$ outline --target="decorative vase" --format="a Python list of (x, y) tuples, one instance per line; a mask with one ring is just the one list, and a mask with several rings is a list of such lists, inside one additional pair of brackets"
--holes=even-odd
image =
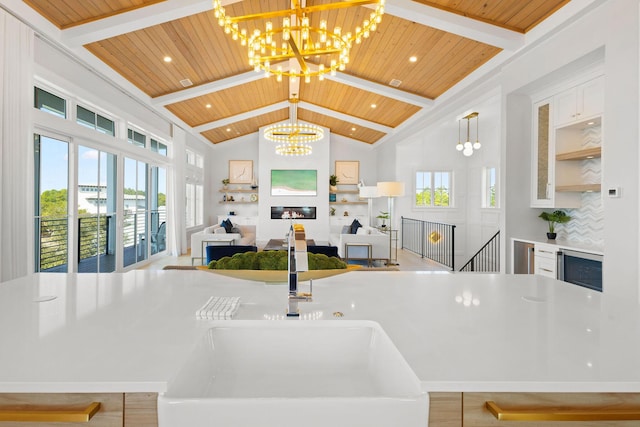
[(547, 238), (550, 240), (554, 240), (556, 239), (557, 233), (552, 233), (548, 232), (547, 234)]
[(338, 191), (337, 186), (334, 185), (330, 185), (330, 191), (336, 192)]

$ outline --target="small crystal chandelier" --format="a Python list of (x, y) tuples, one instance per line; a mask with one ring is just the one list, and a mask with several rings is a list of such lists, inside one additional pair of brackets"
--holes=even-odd
[[(458, 142), (456, 146), (457, 151), (462, 151), (463, 154), (468, 157), (472, 155), (474, 150), (478, 150), (481, 148), (481, 144), (479, 141), (478, 131), (479, 129), (479, 112), (473, 112), (458, 120), (459, 128), (459, 135)], [(460, 137), (460, 128), (461, 130), (460, 121), (467, 119), (467, 136), (466, 141), (462, 144)], [(471, 141), (470, 134), (470, 120), (475, 118), (476, 122), (476, 140), (473, 144)]]
[[(385, 0), (353, 0), (310, 6), (301, 5), (301, 0), (292, 0), (291, 9), (234, 17), (228, 16), (220, 0), (213, 0), (214, 15), (225, 32), (248, 48), (248, 62), (257, 72), (264, 71), (266, 76), (275, 75), (279, 82), (283, 76), (302, 78), (308, 83), (313, 75), (323, 80), (325, 74), (335, 75), (336, 70), (344, 70), (349, 62), (349, 54), (353, 43), (359, 44), (377, 29), (384, 13)], [(320, 19), (317, 27), (311, 25), (311, 13), (376, 3), (374, 11), (350, 32), (337, 26), (332, 31), (327, 28), (327, 19)], [(238, 23), (266, 19), (264, 29), (241, 27)], [(311, 69), (307, 63), (305, 58), (319, 56), (327, 57), (326, 61)], [(294, 58), (298, 61), (299, 68), (289, 66), (286, 69), (275, 63)], [(269, 19), (282, 17), (281, 26), (276, 25)]]
[(320, 127), (316, 125), (304, 123), (299, 123), (297, 117), (297, 108), (299, 100), (296, 96), (289, 100), (290, 104), (290, 121), (287, 123), (282, 123), (271, 125), (265, 128), (263, 132), (264, 138), (270, 141), (279, 143), (276, 147), (276, 153), (280, 155), (289, 156), (302, 156), (312, 154), (312, 150), (311, 143), (321, 140), (324, 136), (324, 130)]

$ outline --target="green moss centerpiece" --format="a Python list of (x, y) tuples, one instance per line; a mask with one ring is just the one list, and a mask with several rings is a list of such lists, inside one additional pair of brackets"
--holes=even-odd
[[(200, 269), (219, 274), (249, 280), (268, 282), (287, 282), (287, 251), (262, 251), (260, 252), (248, 252), (235, 254), (230, 257), (224, 257), (219, 260), (211, 261), (207, 266)], [(322, 278), (344, 273), (359, 268), (359, 266), (348, 265), (338, 258), (320, 254), (307, 253), (309, 271), (298, 273), (299, 281)]]

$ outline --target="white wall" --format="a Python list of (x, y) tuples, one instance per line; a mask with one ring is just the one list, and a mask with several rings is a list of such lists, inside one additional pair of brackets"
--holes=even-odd
[(35, 48), (36, 76), (43, 78), (65, 94), (70, 94), (106, 112), (118, 117), (124, 117), (133, 124), (141, 127), (145, 130), (167, 139), (171, 133), (171, 123), (103, 78), (97, 75), (42, 39), (36, 38)]
[[(224, 194), (220, 191), (222, 187), (222, 179), (229, 178), (229, 160), (253, 160), (253, 176), (258, 179), (259, 191), (268, 185), (270, 181), (264, 181), (258, 176), (260, 165), (258, 151), (258, 135), (254, 133), (211, 146), (207, 151), (207, 159), (205, 171), (205, 208), (204, 219), (206, 225), (216, 224), (218, 215), (227, 215), (233, 210), (236, 215), (247, 216), (258, 216), (258, 208), (257, 204), (242, 204), (222, 203)], [(234, 198), (239, 201), (241, 197), (249, 198), (250, 194), (233, 194)], [(242, 185), (246, 189), (250, 189), (250, 184)]]
[[(335, 161), (359, 161), (359, 179), (363, 181), (366, 186), (375, 186), (378, 179), (378, 175), (379, 171), (376, 167), (377, 159), (377, 154), (373, 147), (361, 142), (332, 133), (330, 148), (330, 173), (335, 174)], [(344, 212), (348, 212), (348, 218), (344, 221), (351, 221), (356, 218), (361, 222), (364, 219), (368, 220), (368, 209), (367, 205), (336, 205), (336, 216), (344, 217)], [(373, 198), (373, 216), (375, 217), (381, 209), (376, 210), (376, 204), (380, 201)], [(340, 188), (340, 181), (337, 186)], [(356, 197), (349, 197), (350, 200)]]
[[(282, 156), (275, 153), (275, 143), (265, 140), (261, 129), (259, 133), (259, 140), (258, 149), (260, 161), (259, 176), (259, 218), (256, 238), (260, 242), (265, 242), (273, 238), (283, 238), (289, 229), (291, 223), (287, 220), (271, 219), (271, 206), (316, 206), (316, 220), (299, 220), (300, 224), (304, 225), (307, 239), (328, 240), (329, 218), (329, 212), (328, 203), (329, 199), (330, 143), (332, 136), (329, 129), (324, 128), (324, 136), (322, 140), (312, 144), (313, 150), (311, 155), (298, 157)], [(317, 196), (271, 196), (271, 187), (270, 182), (272, 169), (317, 169)]]
[[(640, 255), (638, 248), (639, 187), (638, 166), (639, 159), (638, 140), (638, 68), (639, 36), (638, 32), (639, 6), (637, 0), (610, 0), (505, 67), (502, 77), (508, 107), (514, 103), (519, 110), (523, 108), (522, 102), (518, 102), (519, 94), (532, 90), (531, 85), (536, 82), (552, 83), (555, 71), (590, 55), (595, 50), (604, 47), (605, 99), (603, 134), (603, 190), (612, 187), (620, 187), (623, 195), (619, 198), (603, 197), (605, 246), (604, 273), (604, 291), (639, 300), (640, 295), (638, 277), (638, 262)], [(507, 200), (507, 235), (514, 238), (523, 230), (522, 225), (529, 221), (517, 222), (517, 213), (521, 212), (526, 215), (528, 199), (521, 195)], [(528, 139), (502, 141), (506, 145), (505, 160), (510, 161), (529, 155)], [(504, 113), (508, 125), (505, 139), (517, 133), (516, 125), (511, 123), (512, 113), (519, 122), (524, 119), (507, 107)], [(522, 169), (508, 165), (507, 183), (521, 180)], [(544, 231), (544, 224), (539, 224), (536, 228), (541, 235)], [(566, 73), (558, 78), (566, 78)], [(528, 194), (528, 189), (521, 189)]]
[[(428, 221), (446, 223), (456, 225), (456, 266), (460, 267), (500, 228), (501, 209), (482, 209), (482, 176), (484, 167), (496, 167), (500, 171), (500, 154), (501, 107), (499, 93), (494, 88), (472, 99), (465, 99), (458, 106), (452, 105), (439, 121), (426, 125), (423, 130), (398, 143), (396, 149), (396, 170), (395, 179), (406, 182), (406, 196), (395, 200), (394, 224), (397, 228), (401, 216)], [(415, 180), (416, 171), (453, 171), (453, 205), (449, 208), (414, 208)], [(458, 139), (458, 118), (474, 111), (479, 112), (479, 140), (483, 147), (468, 158), (455, 149)], [(461, 124), (461, 138), (466, 139), (466, 119)], [(471, 135), (475, 135), (475, 124), (473, 120)]]
[[(331, 133), (329, 129), (325, 129), (325, 136), (323, 140), (313, 144), (313, 155), (306, 157), (285, 157), (275, 154), (275, 144), (263, 139), (262, 131), (212, 146), (207, 149), (208, 155), (206, 174), (207, 189), (205, 196), (206, 211), (205, 216), (207, 224), (215, 224), (218, 215), (226, 215), (232, 210), (239, 216), (260, 216), (257, 231), (257, 242), (264, 243), (272, 238), (283, 238), (288, 228), (288, 223), (270, 219), (270, 206), (315, 206), (317, 210), (317, 221), (303, 221), (309, 238), (327, 242), (329, 231), (329, 198), (328, 177), (335, 172), (335, 160), (356, 160), (360, 162), (360, 178), (368, 185), (375, 185), (377, 178), (377, 153), (372, 147), (360, 142)], [(223, 193), (218, 192), (222, 185), (221, 180), (228, 177), (228, 160), (254, 160), (254, 176), (257, 176), (259, 204), (221, 204)], [(314, 169), (318, 171), (318, 195), (314, 197), (271, 197), (270, 192), (270, 169)], [(367, 217), (367, 205), (339, 205), (336, 214), (341, 216), (346, 209), (350, 217)]]

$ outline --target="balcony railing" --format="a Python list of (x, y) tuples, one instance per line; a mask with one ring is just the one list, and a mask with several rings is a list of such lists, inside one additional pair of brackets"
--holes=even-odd
[[(36, 218), (39, 234), (39, 271), (55, 269), (62, 272), (61, 268), (67, 264), (68, 256), (68, 218)], [(93, 257), (107, 253), (110, 238), (109, 227), (112, 216), (97, 215), (78, 217), (78, 262)]]
[(39, 245), (40, 249), (38, 252), (39, 256), (37, 260), (38, 271), (42, 271), (66, 265), (68, 257), (68, 219), (65, 217), (61, 218), (36, 218), (36, 228), (39, 234)]
[[(87, 263), (92, 258), (101, 257), (100, 264), (108, 262), (110, 267), (100, 265), (100, 271), (114, 271), (115, 241), (114, 227), (115, 215), (83, 215), (78, 221), (78, 233), (77, 238), (79, 271), (97, 271), (98, 267), (95, 261)], [(59, 218), (36, 218), (36, 228), (39, 234), (39, 246), (38, 257), (35, 264), (39, 266), (39, 271), (53, 271), (60, 272), (67, 271), (68, 249), (68, 217)], [(124, 220), (123, 235), (124, 257), (124, 265), (129, 265), (146, 258), (147, 251), (146, 242), (146, 213), (128, 214)], [(151, 238), (151, 255), (166, 249), (164, 232), (165, 228), (160, 226), (166, 221), (166, 210), (150, 212)]]
[(103, 215), (99, 216), (84, 216), (78, 219), (78, 228), (79, 232), (78, 237), (78, 261), (99, 255), (106, 254), (109, 246), (109, 241), (110, 237), (109, 228), (112, 216), (107, 216)]

